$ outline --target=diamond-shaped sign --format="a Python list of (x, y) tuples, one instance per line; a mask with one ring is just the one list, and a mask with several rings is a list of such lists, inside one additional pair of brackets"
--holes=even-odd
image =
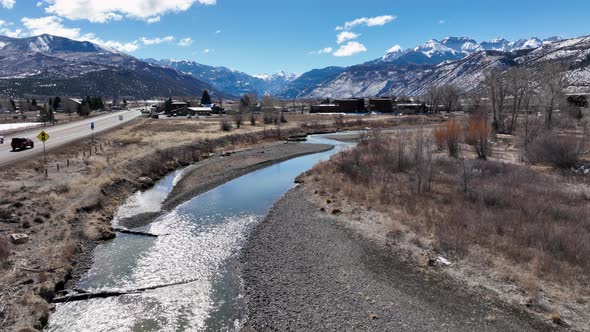
[(46, 142), (50, 137), (45, 131), (42, 131), (42, 132), (38, 134), (37, 138), (42, 142)]

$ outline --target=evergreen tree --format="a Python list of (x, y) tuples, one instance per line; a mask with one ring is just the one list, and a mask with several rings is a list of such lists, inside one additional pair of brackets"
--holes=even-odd
[(201, 100), (201, 104), (204, 105), (212, 104), (211, 98), (207, 90), (204, 90), (202, 96)]
[(46, 122), (50, 122), (51, 120), (49, 113), (49, 108), (47, 104), (44, 104), (39, 114), (38, 120), (44, 124), (44, 126)]
[(164, 111), (167, 115), (168, 114), (172, 111), (172, 104), (173, 102), (171, 97), (165, 101), (164, 106)]
[(61, 98), (58, 96), (57, 96), (53, 99), (53, 103), (52, 106), (54, 111), (58, 109), (61, 103)]

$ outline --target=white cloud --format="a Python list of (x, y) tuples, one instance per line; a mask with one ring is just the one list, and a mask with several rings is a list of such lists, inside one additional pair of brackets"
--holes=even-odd
[(217, 30), (216, 29), (215, 34), (221, 34), (222, 31), (221, 30)]
[(26, 28), (27, 28), (31, 35), (49, 34), (74, 39), (79, 38), (81, 34), (79, 28), (69, 28), (65, 27), (62, 23), (62, 19), (56, 16), (46, 16), (48, 17), (34, 18), (29, 18), (25, 17), (20, 20)]
[(343, 31), (337, 35), (337, 43), (340, 44), (341, 44), (346, 41), (356, 39), (362, 35), (348, 31)]
[(13, 8), (15, 4), (15, 0), (0, 0), (0, 5), (5, 8), (7, 9), (11, 9)]
[(11, 22), (7, 22), (3, 20), (0, 19), (0, 35), (3, 35), (8, 37), (15, 38), (22, 37), (23, 33), (22, 29), (11, 30), (9, 27), (15, 25)]
[(186, 47), (190, 46), (193, 42), (192, 38), (188, 37), (186, 38), (184, 38), (179, 41), (178, 45), (182, 47)]
[(341, 57), (351, 56), (358, 53), (365, 52), (367, 51), (367, 48), (362, 44), (358, 42), (354, 41), (351, 41), (346, 44), (342, 46), (337, 50), (334, 52), (334, 56)]
[(308, 53), (310, 54), (328, 54), (333, 52), (333, 48), (331, 47), (328, 47), (321, 49), (317, 51), (312, 51)]
[(204, 52), (202, 53), (206, 54), (211, 53), (215, 51), (214, 49), (206, 49), (202, 51)]
[(440, 20), (439, 19), (438, 24), (444, 24), (447, 22), (444, 20)]
[(154, 38), (148, 38), (144, 37), (140, 38), (140, 41), (145, 45), (156, 45), (164, 43), (168, 43), (174, 41), (175, 38), (172, 36), (165, 36), (167, 37), (159, 38), (160, 37)]
[(394, 45), (394, 46), (390, 48), (387, 52), (388, 53), (395, 53), (403, 51), (403, 48), (399, 45)]
[[(63, 19), (56, 16), (48, 16), (39, 18), (22, 18), (21, 20), (28, 32), (24, 33), (20, 30), (13, 32), (14, 37), (22, 37), (28, 35), (34, 35), (49, 34), (68, 38), (80, 41), (89, 41), (121, 52), (130, 53), (136, 51), (142, 46), (146, 46), (155, 45), (163, 43), (173, 42), (175, 38), (171, 36), (152, 38), (142, 38), (129, 42), (122, 42), (110, 40), (104, 40), (97, 37), (92, 33), (82, 34), (80, 28), (70, 28), (63, 25)], [(5, 22), (0, 25), (0, 33), (13, 37), (4, 29)]]
[(154, 16), (156, 17), (151, 17), (146, 20), (147, 23), (150, 24), (158, 22), (162, 19), (161, 18), (160, 16)]
[[(142, 0), (43, 0), (47, 3), (46, 12), (73, 20), (80, 20), (84, 19), (97, 23), (104, 23), (113, 20), (119, 20), (124, 17), (149, 21), (160, 15), (172, 12), (180, 12), (185, 11), (195, 4), (210, 5), (215, 5), (217, 0), (152, 0), (148, 1)], [(15, 1), (13, 0), (0, 0), (1, 1)]]
[(94, 36), (94, 34), (87, 34), (80, 37), (79, 40), (88, 41), (92, 42), (96, 44), (108, 47), (114, 49), (118, 51), (127, 53), (131, 53), (139, 49), (140, 45), (138, 40), (130, 42), (124, 43), (116, 41), (105, 41), (101, 39)]
[(372, 17), (370, 18), (364, 17), (356, 19), (352, 21), (347, 22), (342, 26), (338, 26), (335, 30), (348, 30), (356, 26), (363, 25), (370, 27), (377, 26), (382, 26), (390, 22), (391, 22), (397, 18), (396, 16), (388, 15), (384, 15), (382, 16)]

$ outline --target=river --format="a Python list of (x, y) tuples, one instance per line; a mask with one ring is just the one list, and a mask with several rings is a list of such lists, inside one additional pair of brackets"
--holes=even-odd
[[(252, 227), (261, 222), (274, 203), (294, 186), (294, 179), (300, 174), (352, 144), (331, 140), (318, 135), (308, 137), (308, 143), (319, 143), (336, 145), (333, 150), (291, 159), (248, 174), (228, 182), (210, 191), (197, 196), (160, 217), (140, 230), (160, 235), (156, 238), (119, 234), (115, 240), (97, 246), (94, 251), (93, 267), (77, 282), (76, 288), (94, 292), (103, 291), (132, 290), (149, 287), (157, 287), (156, 289), (123, 296), (57, 304), (55, 312), (51, 316), (46, 331), (213, 331), (239, 331), (245, 319), (245, 305), (242, 294), (238, 260), (240, 251)], [(182, 174), (180, 170), (170, 174), (158, 182), (152, 189), (134, 194), (122, 205), (113, 221), (114, 226), (121, 219), (148, 212), (156, 212)]]

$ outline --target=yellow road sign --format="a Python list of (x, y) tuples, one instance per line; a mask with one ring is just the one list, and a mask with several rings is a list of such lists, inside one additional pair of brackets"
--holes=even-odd
[(46, 142), (50, 137), (45, 131), (42, 131), (42, 132), (38, 134), (37, 138), (42, 142)]

